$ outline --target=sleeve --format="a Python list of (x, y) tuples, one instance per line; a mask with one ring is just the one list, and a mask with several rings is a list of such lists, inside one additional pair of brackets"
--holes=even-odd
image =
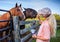
[(44, 38), (49, 39), (50, 39), (50, 28), (49, 24), (45, 24), (44, 27)]
[(37, 36), (43, 36), (43, 24), (42, 24), (39, 29)]

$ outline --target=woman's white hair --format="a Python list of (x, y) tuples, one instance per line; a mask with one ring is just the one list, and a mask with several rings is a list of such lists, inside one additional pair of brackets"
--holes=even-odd
[[(50, 25), (52, 30), (51, 30), (51, 37), (56, 37), (57, 23), (56, 22), (55, 16), (52, 14), (48, 17), (49, 20), (48, 21)], [(52, 31), (53, 30), (53, 31)]]
[(43, 15), (47, 14), (51, 14), (51, 9), (47, 8), (42, 8), (44, 9), (38, 10), (38, 14), (45, 14)]
[(51, 30), (51, 37), (56, 37), (56, 30), (57, 26), (55, 17), (52, 13), (50, 8), (44, 8), (38, 11), (38, 15), (41, 14), (43, 14), (45, 16), (49, 14), (51, 14), (48, 18), (47, 16), (48, 20), (49, 24), (50, 24)]

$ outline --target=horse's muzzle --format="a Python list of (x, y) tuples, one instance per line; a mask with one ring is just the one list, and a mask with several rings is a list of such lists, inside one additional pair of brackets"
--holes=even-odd
[(25, 19), (25, 15), (23, 15), (19, 17), (21, 19), (19, 20), (24, 20)]

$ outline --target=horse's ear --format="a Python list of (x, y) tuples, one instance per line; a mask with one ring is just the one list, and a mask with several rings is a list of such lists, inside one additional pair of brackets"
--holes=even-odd
[(17, 7), (19, 5), (16, 3), (15, 7)]
[(21, 3), (20, 6), (21, 8)]

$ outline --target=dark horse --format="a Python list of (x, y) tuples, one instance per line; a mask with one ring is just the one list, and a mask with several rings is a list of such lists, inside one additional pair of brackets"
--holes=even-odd
[[(25, 20), (29, 18), (36, 18), (37, 14), (37, 11), (31, 8), (23, 8), (25, 9), (24, 13), (25, 17)], [(25, 25), (23, 25), (22, 24), (21, 29), (24, 29), (25, 27)]]
[(24, 12), (26, 19), (29, 18), (36, 18), (37, 14), (37, 11), (31, 8), (23, 8), (26, 10)]
[[(10, 9), (9, 11), (10, 11), (12, 16), (19, 16), (20, 18), (20, 20), (24, 20), (25, 18), (25, 16), (22, 10), (21, 4), (18, 6), (17, 2), (15, 6), (15, 7)], [(0, 15), (0, 20), (10, 20), (10, 16), (8, 12), (6, 13), (4, 13), (1, 17)], [(8, 24), (9, 26), (9, 22), (0, 22), (0, 29), (1, 29), (7, 26)], [(0, 37), (3, 37), (3, 33), (0, 32)], [(7, 42), (6, 38), (5, 40), (2, 41), (3, 42)], [(5, 32), (8, 33), (8, 32), (9, 31)], [(0, 42), (1, 42), (1, 41), (0, 41)]]

